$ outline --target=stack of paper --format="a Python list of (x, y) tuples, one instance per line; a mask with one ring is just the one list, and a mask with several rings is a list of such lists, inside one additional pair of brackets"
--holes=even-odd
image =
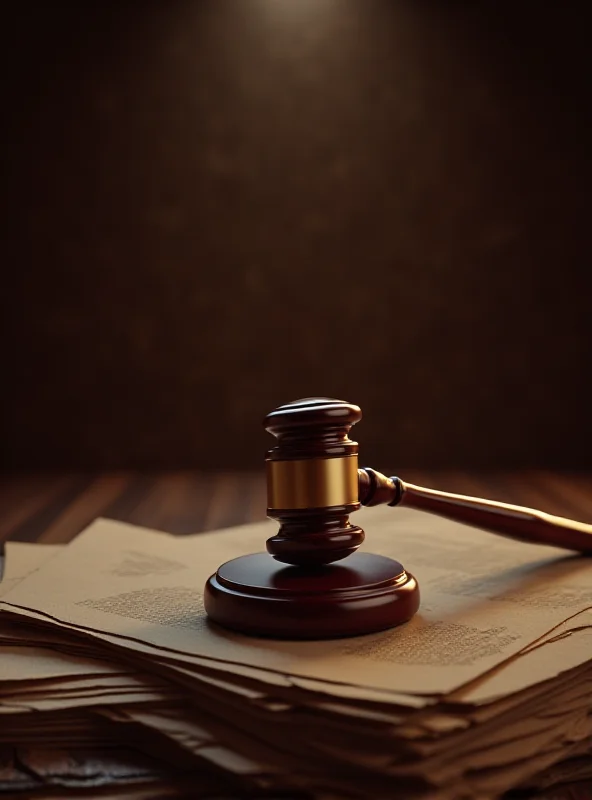
[(551, 548), (520, 544), (414, 511), (376, 508), (355, 515), (368, 534), (365, 549), (396, 558), (419, 579), (422, 595), (421, 611), (411, 622), (396, 629), (364, 637), (318, 642), (280, 642), (239, 636), (207, 622), (201, 592), (208, 576), (225, 560), (260, 550), (276, 525), (270, 522), (194, 536), (178, 537), (99, 519), (65, 548), (8, 543), (0, 601), (0, 747), (11, 745), (0, 772), (0, 787), (36, 794), (57, 785), (124, 797), (204, 796), (251, 796), (341, 798), (494, 798), (518, 785), (539, 787), (589, 775), (592, 757), (592, 561)]

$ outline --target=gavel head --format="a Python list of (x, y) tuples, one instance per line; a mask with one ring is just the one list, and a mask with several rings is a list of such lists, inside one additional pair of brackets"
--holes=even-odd
[(276, 560), (293, 565), (327, 564), (344, 558), (356, 551), (364, 539), (364, 530), (349, 523), (349, 514), (359, 509), (358, 489), (358, 445), (348, 438), (349, 430), (362, 416), (360, 407), (343, 401), (327, 398), (307, 398), (278, 407), (265, 417), (265, 429), (277, 438), (277, 445), (268, 451), (266, 459), (267, 475), (268, 516), (280, 521), (279, 532), (267, 541), (267, 550)]

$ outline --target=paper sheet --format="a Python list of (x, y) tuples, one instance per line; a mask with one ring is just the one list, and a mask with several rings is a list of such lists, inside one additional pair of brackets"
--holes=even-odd
[(353, 639), (318, 642), (280, 642), (242, 637), (207, 623), (200, 594), (207, 578), (223, 561), (258, 550), (276, 526), (271, 521), (197, 536), (178, 538), (109, 520), (97, 520), (71, 544), (3, 596), (5, 603), (42, 612), (70, 624), (127, 638), (127, 646), (133, 649), (136, 641), (185, 654), (224, 660), (322, 680), (332, 680), (392, 691), (434, 694), (445, 693), (475, 678), (515, 654), (575, 613), (592, 606), (592, 560), (565, 555), (556, 549), (504, 540), (450, 521), (407, 509), (367, 509), (356, 514), (356, 522), (366, 526), (368, 550), (398, 558), (418, 578), (422, 591), (421, 611), (410, 623), (388, 632)]
[(63, 678), (75, 676), (104, 675), (122, 675), (122, 667), (106, 662), (90, 662), (86, 659), (44, 649), (38, 647), (4, 646), (0, 644), (0, 686), (9, 681), (18, 682)]
[(5, 553), (2, 576), (0, 583), (0, 599), (22, 580), (63, 549), (63, 545), (41, 545), (29, 543), (7, 542), (5, 546)]
[[(13, 580), (4, 602), (32, 603), (33, 611), (6, 604), (0, 632), (0, 654), (12, 654), (12, 681), (0, 659), (0, 712), (3, 724), (23, 738), (54, 734), (58, 742), (76, 741), (73, 733), (51, 725), (50, 714), (111, 712), (114, 720), (123, 714), (157, 738), (164, 736), (203, 762), (259, 782), (274, 768), (306, 763), (305, 784), (314, 782), (316, 769), (340, 773), (344, 787), (371, 787), (373, 796), (388, 797), (394, 780), (411, 799), (417, 791), (400, 782), (425, 774), (439, 786), (429, 797), (456, 798), (460, 790), (486, 797), (554, 761), (591, 734), (589, 713), (592, 612), (586, 609), (592, 583), (589, 562), (550, 549), (518, 545), (448, 523), (428, 528), (437, 567), (430, 565), (427, 536), (417, 529), (409, 545), (410, 528), (425, 515), (409, 512), (406, 531), (392, 553), (420, 578), (427, 613), (417, 621), (393, 632), (332, 642), (296, 643), (246, 639), (205, 623), (194, 576), (204, 579), (222, 560), (253, 550), (265, 537), (261, 524), (183, 540), (117, 523), (101, 522), (53, 559), (29, 557), (34, 548), (15, 544), (9, 553)], [(435, 698), (414, 695), (400, 680), (411, 666), (420, 672), (434, 663), (409, 663), (409, 656), (378, 661), (391, 683), (376, 681), (374, 654), (395, 633), (402, 648), (419, 647), (409, 634), (420, 622), (421, 639), (438, 623), (482, 629), (493, 624), (503, 611), (507, 634), (517, 638), (494, 653), (472, 635), (455, 647), (445, 641), (442, 675), (475, 666), (495, 655), (497, 667), (467, 683), (433, 707)], [(90, 672), (98, 655), (133, 658), (130, 673)], [(172, 679), (170, 692), (144, 681), (143, 671), (157, 668)], [(474, 537), (482, 537), (493, 546), (487, 562), (473, 554)], [(394, 512), (387, 509), (382, 547), (373, 535), (372, 550), (387, 553), (392, 543), (385, 529)], [(64, 621), (50, 626), (49, 614)], [(45, 712), (40, 726), (34, 709)], [(230, 662), (219, 660), (230, 651)]]
[(538, 683), (546, 681), (587, 661), (592, 657), (592, 628), (574, 632), (542, 645), (542, 649), (531, 650), (510, 661), (497, 671), (478, 682), (474, 686), (460, 690), (454, 695), (455, 699), (467, 703), (482, 704), (507, 695), (509, 691), (516, 692)]

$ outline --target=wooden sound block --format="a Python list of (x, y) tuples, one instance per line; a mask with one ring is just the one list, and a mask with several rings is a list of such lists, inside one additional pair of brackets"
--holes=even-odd
[(204, 597), (206, 611), (210, 619), (222, 626), (247, 635), (287, 639), (320, 639), (345, 637), (366, 634), (396, 626), (410, 619), (419, 608), (419, 589), (415, 578), (404, 570), (399, 562), (379, 555), (356, 553), (337, 563), (317, 566), (290, 566), (277, 561), (267, 554), (260, 553), (241, 557), (225, 563), (207, 581)]

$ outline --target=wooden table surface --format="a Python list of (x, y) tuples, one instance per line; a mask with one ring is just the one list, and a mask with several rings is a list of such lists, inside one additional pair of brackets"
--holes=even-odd
[[(51, 543), (67, 543), (99, 515), (178, 534), (204, 531), (264, 519), (266, 507), (265, 481), (263, 473), (234, 472), (204, 473), (184, 471), (152, 474), (127, 472), (103, 474), (5, 475), (0, 482), (0, 541), (41, 541)], [(399, 473), (404, 480), (434, 488), (525, 505), (572, 518), (592, 522), (592, 473), (522, 472), (490, 473), (426, 472), (403, 470)]]
[[(178, 534), (198, 532), (264, 519), (266, 506), (265, 480), (263, 473), (202, 473), (185, 471), (153, 474), (127, 472), (104, 474), (7, 475), (0, 481), (0, 543), (9, 540), (67, 543), (99, 515)], [(400, 477), (416, 484), (534, 507), (552, 513), (592, 523), (592, 474), (532, 471), (479, 474), (452, 472), (419, 472), (415, 470), (401, 470)], [(536, 795), (556, 800), (581, 800), (592, 798), (592, 783), (567, 785), (560, 792), (553, 790), (551, 795)]]

